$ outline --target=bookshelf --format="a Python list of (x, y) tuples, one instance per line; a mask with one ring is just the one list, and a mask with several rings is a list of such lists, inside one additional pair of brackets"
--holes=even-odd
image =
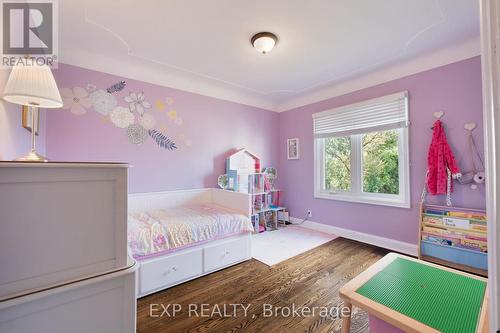
[(420, 259), (432, 262), (483, 276), (487, 276), (487, 220), (485, 210), (422, 204), (420, 208), (420, 217), (419, 238), (418, 255)]

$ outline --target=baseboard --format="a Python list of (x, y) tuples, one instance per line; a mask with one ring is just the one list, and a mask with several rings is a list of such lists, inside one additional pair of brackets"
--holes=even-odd
[[(417, 256), (418, 252), (418, 248), (417, 244), (408, 243), (373, 235), (348, 229), (323, 224), (311, 221), (305, 221), (300, 225), (303, 227), (327, 233), (369, 244), (406, 254), (414, 256)], [(290, 217), (290, 221), (294, 224), (303, 221), (301, 219)]]

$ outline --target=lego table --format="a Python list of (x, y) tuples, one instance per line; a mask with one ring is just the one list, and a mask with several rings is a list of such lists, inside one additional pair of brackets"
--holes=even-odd
[(467, 333), (488, 332), (487, 313), (487, 279), (396, 253), (390, 253), (342, 287), (339, 293), (344, 302), (345, 310), (343, 314), (342, 333), (348, 333), (350, 328), (352, 304), (368, 312), (373, 322), (382, 321), (395, 328), (407, 332), (423, 333), (432, 332)]

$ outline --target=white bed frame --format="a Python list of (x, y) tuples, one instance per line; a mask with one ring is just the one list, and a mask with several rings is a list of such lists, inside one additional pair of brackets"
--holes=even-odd
[[(208, 242), (163, 255), (138, 261), (137, 294), (138, 298), (182, 283), (247, 260), (251, 258), (251, 232)], [(128, 213), (154, 209), (171, 208), (183, 205), (192, 204), (214, 203), (233, 210), (251, 218), (251, 200), (248, 194), (234, 192), (209, 188), (202, 189), (130, 194), (128, 201)]]

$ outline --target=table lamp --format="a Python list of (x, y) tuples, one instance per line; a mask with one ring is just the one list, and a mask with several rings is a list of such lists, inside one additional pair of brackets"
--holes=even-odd
[(35, 162), (48, 162), (48, 159), (36, 152), (36, 137), (35, 122), (38, 118), (39, 107), (48, 108), (58, 108), (64, 106), (56, 83), (50, 68), (46, 65), (28, 64), (20, 64), (13, 67), (4, 90), (3, 99), (11, 103), (28, 106), (31, 112), (31, 133), (32, 137), (31, 142), (31, 151), (25, 155), (16, 159), (16, 161)]

